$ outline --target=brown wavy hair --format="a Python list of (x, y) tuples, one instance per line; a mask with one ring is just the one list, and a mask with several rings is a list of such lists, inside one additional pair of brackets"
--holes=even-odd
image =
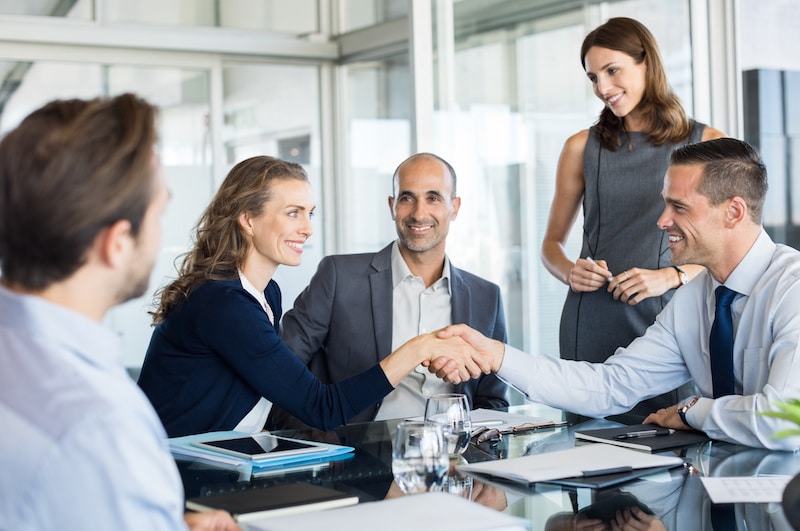
[[(618, 17), (609, 19), (606, 23), (598, 27), (586, 36), (581, 47), (581, 62), (585, 71), (586, 67), (585, 61), (586, 55), (591, 47), (600, 47), (622, 52), (630, 56), (638, 64), (646, 62), (644, 94), (637, 107), (644, 120), (646, 137), (653, 145), (661, 145), (669, 143), (679, 143), (687, 139), (691, 132), (691, 125), (679, 99), (668, 83), (657, 43), (649, 30), (642, 23), (630, 18)], [(622, 145), (620, 133), (626, 132), (624, 119), (615, 116), (608, 107), (604, 107), (595, 126), (601, 145), (608, 150), (615, 151)]]
[(150, 313), (153, 317), (153, 324), (157, 325), (164, 320), (172, 309), (187, 298), (196, 287), (209, 281), (218, 280), (232, 280), (238, 278), (238, 271), (247, 256), (251, 243), (242, 230), (238, 220), (241, 213), (248, 213), (254, 217), (262, 214), (265, 204), (272, 198), (272, 188), (275, 181), (287, 179), (309, 181), (306, 172), (300, 165), (267, 156), (256, 156), (238, 163), (230, 171), (196, 225), (193, 248), (182, 256), (182, 263), (178, 270), (178, 278), (156, 293), (157, 309)]

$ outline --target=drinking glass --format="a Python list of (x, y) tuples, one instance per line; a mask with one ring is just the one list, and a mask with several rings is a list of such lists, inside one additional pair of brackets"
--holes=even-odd
[(444, 437), (447, 443), (447, 450), (451, 457), (457, 457), (465, 451), (469, 443), (471, 432), (471, 422), (469, 405), (466, 395), (455, 393), (433, 395), (427, 399), (424, 419), (442, 425)]
[(392, 467), (394, 478), (402, 491), (409, 494), (434, 490), (441, 485), (448, 470), (449, 461), (441, 426), (435, 423), (420, 421), (404, 421), (399, 423), (393, 444)]

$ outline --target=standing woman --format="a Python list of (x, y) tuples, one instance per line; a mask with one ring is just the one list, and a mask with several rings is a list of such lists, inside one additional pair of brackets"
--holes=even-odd
[[(664, 206), (661, 193), (670, 153), (676, 146), (722, 137), (723, 133), (689, 118), (668, 83), (657, 45), (650, 31), (638, 21), (628, 18), (612, 18), (587, 35), (581, 48), (581, 61), (596, 95), (605, 105), (595, 126), (572, 135), (566, 142), (558, 163), (555, 194), (542, 247), (542, 260), (549, 272), (570, 287), (562, 313), (560, 332), (561, 358), (601, 362), (644, 332), (671, 297), (674, 290), (698, 274), (701, 266), (689, 265), (678, 268), (672, 265), (667, 233), (658, 228), (656, 222)], [(584, 214), (583, 244), (580, 257), (573, 261), (565, 254), (564, 247), (582, 203)], [(639, 403), (632, 413), (645, 415), (679, 402), (674, 392)]]
[(153, 314), (155, 327), (138, 383), (153, 404), (170, 437), (220, 430), (261, 431), (273, 402), (308, 424), (323, 429), (334, 428), (386, 396), (401, 379), (422, 362), (441, 355), (459, 361), (461, 379), (477, 376), (481, 371), (469, 358), (470, 350), (463, 341), (446, 343), (430, 334), (415, 337), (373, 367), (338, 384), (322, 385), (278, 337), (282, 295), (272, 276), (280, 264), (299, 266), (305, 242), (312, 234), (313, 195), (305, 172), (300, 165), (261, 155), (239, 163), (231, 170), (198, 223), (193, 249), (185, 255), (178, 278), (161, 290), (159, 306)]

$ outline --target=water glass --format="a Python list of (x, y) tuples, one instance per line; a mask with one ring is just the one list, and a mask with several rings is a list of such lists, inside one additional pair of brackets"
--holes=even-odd
[(421, 421), (405, 421), (398, 424), (393, 446), (392, 467), (395, 480), (403, 492), (408, 494), (436, 490), (441, 485), (448, 470), (449, 461), (446, 449), (442, 428), (439, 424)]
[(465, 451), (469, 444), (471, 432), (471, 422), (469, 405), (466, 395), (455, 393), (433, 395), (427, 399), (424, 419), (442, 425), (444, 436), (447, 443), (448, 453), (453, 457), (457, 457)]

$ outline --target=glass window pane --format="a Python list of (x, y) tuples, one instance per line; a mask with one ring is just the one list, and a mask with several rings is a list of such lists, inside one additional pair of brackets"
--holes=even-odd
[(407, 16), (409, 2), (405, 0), (341, 0), (341, 22), (340, 33), (345, 33)]
[(189, 26), (204, 26), (273, 31), (301, 34), (319, 31), (318, 18), (318, 0), (293, 0), (289, 2), (280, 0), (140, 0), (133, 2), (126, 0), (111, 0), (109, 10), (111, 20), (125, 22)]
[[(554, 193), (556, 166), (562, 146), (569, 136), (594, 124), (602, 107), (585, 76), (579, 57), (580, 46), (586, 34), (610, 16), (636, 17), (651, 29), (659, 43), (670, 81), (691, 115), (692, 81), (688, 2), (666, 2), (659, 0), (636, 0), (606, 3), (555, 13), (537, 9), (536, 4), (516, 4), (519, 14), (511, 25), (506, 20), (494, 22), (496, 8), (476, 0), (453, 2), (453, 43), (437, 43), (434, 68), (436, 81), (436, 151), (451, 161), (459, 174), (459, 193), (462, 197), (462, 208), (448, 240), (448, 251), (458, 265), (498, 283), (503, 289), (510, 343), (528, 350), (558, 355), (558, 325), (567, 287), (547, 272), (540, 260), (540, 250)], [(567, 256), (578, 257), (583, 221), (579, 214), (567, 244)], [(449, 33), (448, 28), (435, 28), (434, 41)]]
[(60, 17), (88, 20), (93, 19), (93, 0), (0, 0), (0, 14), (9, 15)]
[[(319, 70), (317, 66), (299, 65), (231, 64), (223, 67), (223, 88), (225, 123), (222, 139), (226, 154), (226, 163), (229, 168), (246, 158), (258, 155), (274, 156), (301, 164), (307, 172), (315, 195), (318, 213), (322, 204), (319, 89)], [(315, 219), (314, 233), (304, 248), (302, 265), (295, 267), (280, 267), (274, 277), (281, 287), (285, 309), (290, 307), (295, 298), (307, 284), (323, 254), (322, 228), (315, 221), (322, 218), (318, 215)]]
[(776, 241), (800, 248), (800, 125), (800, 58), (796, 52), (799, 40), (796, 21), (800, 19), (800, 5), (796, 2), (759, 2), (752, 0), (741, 0), (739, 18), (748, 23), (738, 25), (743, 29), (738, 36), (742, 72), (744, 139), (758, 148), (767, 167), (769, 178), (769, 189), (764, 210), (764, 223), (767, 230)]
[(346, 174), (338, 183), (341, 191), (339, 205), (342, 239), (340, 252), (375, 252), (397, 237), (386, 200), (392, 193), (392, 177), (395, 167), (410, 155), (411, 124), (410, 77), (407, 56), (403, 55), (376, 62), (351, 64), (345, 67), (345, 91), (347, 100), (344, 119), (347, 129), (347, 146), (344, 151)]
[(14, 127), (30, 112), (53, 99), (90, 98), (127, 92), (135, 92), (159, 107), (160, 153), (172, 199), (162, 221), (162, 248), (151, 276), (149, 293), (109, 311), (107, 323), (122, 336), (123, 362), (130, 367), (140, 367), (152, 332), (148, 315), (155, 290), (175, 275), (174, 260), (188, 248), (190, 231), (214, 191), (210, 155), (208, 121), (209, 111), (208, 72), (200, 70), (60, 62), (21, 62), (0, 62), (0, 68), (17, 68), (24, 71), (14, 91), (6, 84), (3, 91), (7, 96), (0, 117), (0, 132)]

